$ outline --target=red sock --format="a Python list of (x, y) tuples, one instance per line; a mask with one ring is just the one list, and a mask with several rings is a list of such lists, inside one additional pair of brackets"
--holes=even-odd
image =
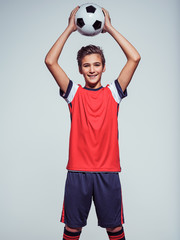
[(63, 240), (79, 240), (81, 232), (82, 231), (78, 232), (70, 232), (68, 231), (64, 228)]
[(107, 230), (108, 235), (110, 240), (125, 240), (125, 236), (124, 232), (123, 227), (122, 228), (119, 232), (114, 232), (116, 233), (108, 232)]

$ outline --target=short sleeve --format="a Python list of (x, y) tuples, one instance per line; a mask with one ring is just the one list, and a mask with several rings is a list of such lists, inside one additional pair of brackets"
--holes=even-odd
[(123, 98), (127, 96), (127, 90), (126, 88), (124, 92), (123, 92), (119, 83), (118, 80), (116, 80), (107, 86), (109, 87), (109, 88), (113, 96), (113, 97), (117, 103), (120, 103)]
[(68, 104), (71, 103), (79, 87), (78, 85), (71, 80), (70, 79), (68, 87), (65, 93), (60, 89), (59, 88), (59, 92), (60, 96), (64, 98)]

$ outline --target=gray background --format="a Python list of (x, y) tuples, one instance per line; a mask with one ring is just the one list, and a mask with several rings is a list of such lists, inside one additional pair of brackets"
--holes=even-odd
[[(86, 1), (35, 0), (27, 1), (15, 0), (0, 1), (0, 23), (1, 27), (0, 48), (0, 92), (1, 96), (0, 153), (1, 166), (0, 170), (1, 186), (0, 206), (1, 210), (0, 219), (1, 228), (0, 233), (0, 240), (32, 240), (49, 239), (53, 240), (62, 239), (63, 224), (59, 223), (62, 208), (68, 151), (68, 143), (70, 124), (70, 119), (67, 105), (64, 100), (60, 98), (58, 86), (46, 68), (44, 62), (45, 55), (67, 25), (67, 20), (71, 11), (75, 6)], [(175, 0), (154, 0), (148, 1), (142, 0), (116, 1), (100, 0), (94, 2), (109, 10), (113, 24), (140, 52), (142, 59), (133, 79), (128, 88), (128, 97), (121, 103), (119, 116), (120, 146), (121, 162), (123, 170), (121, 176), (126, 224), (125, 228), (127, 240), (179, 240), (180, 236), (178, 229), (179, 219), (179, 177), (178, 173), (179, 141), (179, 68), (179, 2)], [(76, 60), (76, 54), (81, 46), (91, 43), (99, 45), (103, 48), (107, 61), (107, 69), (103, 76), (102, 84), (105, 85), (115, 79), (124, 65), (126, 60), (117, 43), (107, 34), (94, 37), (85, 37), (76, 32), (71, 35), (64, 48), (61, 58), (61, 64), (70, 78), (83, 85), (83, 78), (79, 75)], [(97, 227), (97, 220), (93, 206), (88, 220), (88, 224), (83, 230), (82, 239), (108, 239), (104, 229)]]

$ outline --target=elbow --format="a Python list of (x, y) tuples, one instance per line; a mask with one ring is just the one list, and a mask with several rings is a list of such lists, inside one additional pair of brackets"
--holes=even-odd
[(141, 57), (138, 53), (134, 58), (134, 62), (138, 64), (140, 62), (141, 58)]
[(49, 57), (48, 59), (47, 55), (44, 61), (44, 62), (48, 68), (49, 65), (50, 66), (54, 65), (53, 64), (53, 62)]
[(138, 61), (139, 63), (141, 59), (141, 56), (139, 54)]
[(137, 65), (138, 65), (139, 61), (140, 63), (141, 57), (139, 54), (135, 54), (135, 55), (128, 58), (128, 60)]
[(56, 60), (51, 57), (47, 55), (45, 58), (44, 62), (48, 68), (49, 67), (50, 67), (56, 64), (58, 62)]

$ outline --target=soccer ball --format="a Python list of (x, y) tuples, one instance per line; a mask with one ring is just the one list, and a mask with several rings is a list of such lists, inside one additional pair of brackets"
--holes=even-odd
[(79, 32), (83, 35), (90, 36), (94, 36), (98, 34), (103, 31), (104, 23), (105, 19), (104, 14), (101, 7), (95, 4), (91, 3), (89, 3), (81, 5), (77, 12), (75, 17), (75, 21), (77, 28), (78, 32)]

